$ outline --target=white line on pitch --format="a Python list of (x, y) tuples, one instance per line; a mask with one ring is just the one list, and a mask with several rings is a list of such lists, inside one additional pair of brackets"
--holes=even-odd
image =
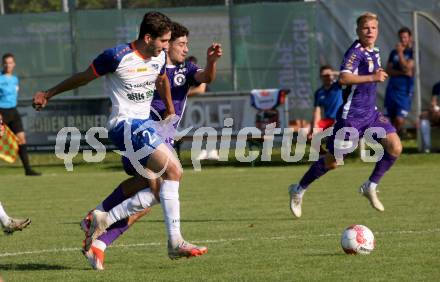
[[(0, 257), (6, 257), (28, 255), (48, 253), (71, 252), (78, 252), (82, 249), (78, 248), (62, 248), (58, 249), (50, 249), (30, 251), (26, 251), (10, 253), (0, 253)], [(390, 231), (386, 231), (376, 232), (374, 233), (380, 235), (399, 234), (417, 234), (436, 233), (440, 232), (440, 228), (435, 229), (421, 230), (410, 230)], [(316, 235), (312, 234), (307, 234), (284, 236), (266, 237), (256, 238), (262, 240), (282, 240), (297, 239), (304, 236), (304, 235), (309, 236), (327, 237), (340, 236), (340, 234), (333, 234), (330, 233), (326, 234), (320, 234)], [(255, 238), (228, 238), (230, 239), (203, 240), (194, 240), (193, 243), (222, 243), (229, 242), (242, 241), (255, 240)], [(119, 244), (111, 246), (111, 248), (131, 248), (135, 247), (156, 246), (160, 246), (164, 243), (152, 242), (150, 243), (124, 244)]]

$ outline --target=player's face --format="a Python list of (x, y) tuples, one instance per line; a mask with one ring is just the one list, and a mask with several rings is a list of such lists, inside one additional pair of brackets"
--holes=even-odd
[(332, 70), (330, 69), (323, 69), (320, 74), (321, 79), (322, 83), (325, 87), (328, 87), (333, 83), (334, 79), (334, 75)]
[(409, 47), (411, 43), (412, 38), (411, 37), (408, 32), (404, 32), (399, 34), (399, 40), (401, 44), (405, 47)]
[(147, 44), (147, 52), (148, 52), (154, 56), (158, 56), (163, 49), (168, 49), (169, 41), (171, 37), (171, 31), (163, 35), (155, 38), (151, 38), (146, 44)]
[(367, 20), (362, 23), (361, 24), (357, 29), (357, 35), (358, 33), (359, 40), (364, 47), (373, 47), (378, 35), (378, 21), (373, 19), (371, 20)]
[(168, 54), (170, 58), (173, 63), (179, 63), (179, 64), (184, 62), (187, 56), (189, 51), (188, 46), (188, 40), (186, 36), (182, 36), (184, 37), (180, 37), (175, 40), (170, 42), (168, 52)]
[(9, 74), (12, 73), (16, 65), (15, 63), (15, 59), (12, 57), (8, 57), (3, 60), (3, 68), (4, 72)]

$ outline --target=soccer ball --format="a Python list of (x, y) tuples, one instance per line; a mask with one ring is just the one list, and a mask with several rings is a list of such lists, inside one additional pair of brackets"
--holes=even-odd
[(374, 236), (372, 232), (368, 227), (361, 225), (352, 225), (346, 228), (342, 234), (341, 241), (341, 246), (345, 253), (350, 254), (364, 254), (362, 255), (371, 254), (369, 253), (374, 250), (375, 244)]

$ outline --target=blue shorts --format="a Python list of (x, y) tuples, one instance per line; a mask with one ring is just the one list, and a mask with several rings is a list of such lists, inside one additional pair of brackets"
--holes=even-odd
[[(150, 118), (157, 122), (163, 121), (165, 119), (164, 117), (166, 112), (167, 111), (163, 110), (156, 111), (157, 112), (151, 111), (150, 116)], [(175, 142), (174, 138), (172, 137), (165, 137), (161, 136), (160, 129), (158, 130), (158, 135), (162, 138), (163, 142), (166, 145), (170, 148), (174, 148)], [(178, 121), (174, 124), (173, 125), (174, 129), (177, 130), (177, 128), (179, 121)], [(158, 113), (159, 115), (159, 116), (157, 115)]]
[[(373, 115), (369, 118), (363, 120), (351, 118), (342, 119), (339, 115), (334, 126), (333, 133), (327, 140), (327, 149), (331, 154), (335, 155), (335, 149), (339, 146), (335, 146), (336, 134), (340, 129), (345, 128), (352, 128), (356, 129), (359, 134), (359, 141), (364, 135), (366, 130), (370, 128), (380, 128), (384, 129), (385, 133), (388, 134), (396, 132), (396, 129), (392, 125), (387, 117), (386, 117), (380, 112), (376, 110)], [(349, 141), (348, 133), (343, 141)], [(373, 135), (373, 138), (378, 141), (377, 135)], [(358, 144), (352, 144), (353, 146)]]
[(390, 118), (401, 117), (406, 118), (411, 110), (412, 96), (405, 92), (394, 90), (387, 88), (385, 99), (385, 115)]
[[(155, 122), (150, 119), (145, 120), (139, 119), (133, 119), (129, 121), (122, 121), (109, 131), (109, 137), (118, 148), (121, 151), (126, 151), (125, 140), (126, 139), (132, 147), (134, 152), (141, 150), (147, 154), (147, 156), (139, 160), (140, 164), (145, 167), (149, 157), (157, 148), (162, 142), (161, 138), (157, 135), (152, 123)], [(128, 157), (123, 156), (122, 159), (124, 170), (130, 175), (135, 175), (135, 170)], [(128, 131), (124, 133), (126, 127)]]

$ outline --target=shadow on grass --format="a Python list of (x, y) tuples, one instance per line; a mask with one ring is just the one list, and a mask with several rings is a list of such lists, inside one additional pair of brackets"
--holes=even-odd
[(316, 253), (302, 254), (307, 257), (307, 256), (312, 257), (334, 257), (339, 256), (337, 257), (343, 256), (347, 256), (347, 254), (346, 254), (341, 251), (342, 252), (336, 252), (320, 253)]
[(37, 263), (27, 263), (19, 264), (11, 263), (9, 264), (0, 264), (0, 270), (7, 271), (25, 271), (46, 270), (65, 270), (70, 269), (72, 268), (60, 265), (53, 265)]

